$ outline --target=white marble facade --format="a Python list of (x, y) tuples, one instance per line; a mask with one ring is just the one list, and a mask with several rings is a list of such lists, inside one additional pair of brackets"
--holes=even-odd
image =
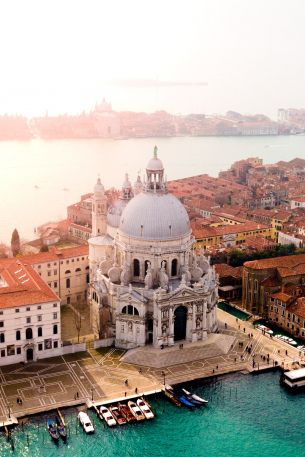
[(94, 235), (89, 241), (90, 283), (89, 300), (91, 308), (91, 324), (97, 337), (106, 339), (121, 348), (132, 348), (149, 344), (156, 346), (171, 346), (177, 341), (195, 342), (207, 338), (208, 333), (217, 331), (216, 309), (218, 298), (218, 279), (214, 268), (210, 266), (209, 260), (202, 251), (197, 256), (193, 249), (194, 242), (187, 213), (180, 201), (168, 192), (162, 162), (157, 156), (157, 147), (153, 157), (148, 163), (144, 183), (138, 178), (133, 189), (126, 175), (120, 199), (105, 213), (106, 198), (99, 180), (95, 189), (93, 213)]

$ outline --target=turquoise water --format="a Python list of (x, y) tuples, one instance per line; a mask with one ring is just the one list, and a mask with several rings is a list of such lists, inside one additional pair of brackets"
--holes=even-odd
[(240, 320), (247, 321), (250, 317), (248, 314), (236, 308), (225, 302), (218, 302), (218, 308), (219, 308), (240, 319)]
[[(194, 390), (209, 399), (209, 406), (193, 411), (177, 408), (160, 396), (150, 402), (158, 415), (154, 421), (108, 429), (90, 412), (96, 427), (96, 433), (90, 436), (84, 435), (76, 421), (76, 410), (66, 411), (66, 419), (69, 425), (70, 435), (67, 444), (61, 442), (58, 446), (52, 443), (44, 427), (44, 419), (32, 420), (22, 430), (18, 427), (13, 434), (15, 452), (10, 451), (10, 446), (2, 435), (0, 439), (0, 457), (13, 456), (33, 456), (37, 457), (70, 456), (78, 456), (163, 457), (181, 456), (186, 457), (300, 457), (305, 455), (305, 435), (304, 431), (305, 415), (305, 393), (292, 394), (279, 385), (279, 372), (271, 372), (259, 375), (230, 375), (211, 382), (203, 381), (191, 385)], [(27, 434), (29, 438), (29, 447), (27, 443)]]

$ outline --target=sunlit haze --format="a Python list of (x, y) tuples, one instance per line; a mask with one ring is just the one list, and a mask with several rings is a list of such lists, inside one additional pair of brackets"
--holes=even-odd
[[(0, 113), (20, 113), (31, 116), (48, 112), (52, 114), (88, 110), (98, 101), (105, 97), (111, 101), (114, 109), (152, 111), (163, 109), (174, 113), (201, 112), (205, 113), (224, 112), (231, 109), (243, 112), (263, 112), (274, 118), (278, 107), (301, 107), (305, 105), (305, 94), (303, 89), (305, 74), (303, 54), (305, 1), (262, 0), (250, 1), (239, 0), (137, 1), (109, 1), (3, 0), (0, 7), (1, 66), (0, 83)], [(189, 84), (163, 84), (162, 82), (185, 83)], [(156, 81), (156, 84), (145, 84), (145, 81)], [(129, 84), (134, 81), (140, 84)]]

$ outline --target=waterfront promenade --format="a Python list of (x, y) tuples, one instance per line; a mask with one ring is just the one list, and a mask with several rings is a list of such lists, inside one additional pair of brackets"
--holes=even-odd
[[(302, 360), (298, 350), (253, 328), (253, 323), (239, 320), (218, 308), (218, 317), (220, 324), (220, 331), (224, 336), (228, 336), (231, 345), (225, 353), (216, 353), (212, 349), (205, 349), (204, 359), (200, 347), (196, 351), (185, 343), (181, 350), (178, 343), (174, 348), (164, 348), (161, 355), (167, 359), (167, 366), (158, 368), (145, 365), (145, 352), (142, 363), (136, 365), (124, 362), (122, 358), (124, 352), (117, 349), (94, 350), (89, 344), (87, 352), (46, 359), (24, 365), (12, 365), (0, 368), (0, 425), (14, 417), (18, 418), (52, 409), (68, 406), (81, 405), (89, 402), (108, 403), (116, 399), (135, 396), (137, 390), (138, 394), (159, 391), (164, 383), (175, 384), (237, 371), (260, 371), (278, 366), (289, 368)], [(188, 351), (192, 351), (193, 360), (189, 360)], [(246, 349), (251, 346), (251, 353)], [(17, 402), (18, 397), (22, 402)]]

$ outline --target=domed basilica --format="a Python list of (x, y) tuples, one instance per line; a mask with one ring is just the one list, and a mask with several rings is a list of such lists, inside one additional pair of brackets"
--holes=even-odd
[(89, 299), (91, 314), (91, 324), (95, 334), (109, 345), (114, 342), (116, 347), (128, 349), (151, 344), (157, 347), (172, 346), (177, 341), (195, 342), (207, 338), (208, 333), (217, 331), (216, 308), (218, 297), (218, 279), (214, 269), (202, 251), (196, 254), (193, 248), (194, 241), (187, 212), (181, 202), (168, 191), (162, 162), (157, 156), (156, 146), (153, 157), (149, 161), (146, 168), (146, 177), (143, 184), (138, 176), (133, 188), (126, 174), (119, 199), (107, 211), (107, 200), (102, 183), (99, 178), (94, 189), (92, 212), (92, 237), (89, 241), (90, 280)]

